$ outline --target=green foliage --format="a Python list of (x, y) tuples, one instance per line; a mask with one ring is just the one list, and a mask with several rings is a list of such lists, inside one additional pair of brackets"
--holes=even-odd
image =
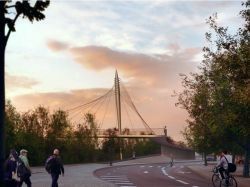
[[(58, 148), (61, 150), (63, 159), (65, 163), (73, 163), (90, 162), (114, 160), (119, 160), (120, 147), (122, 149), (124, 158), (131, 158), (133, 150), (140, 155), (159, 153), (159, 145), (156, 145), (148, 140), (122, 139), (117, 138), (118, 129), (107, 129), (105, 133), (110, 136), (102, 141), (102, 142), (98, 140), (97, 134), (98, 130), (98, 126), (94, 115), (89, 113), (84, 115), (84, 121), (73, 127), (69, 120), (66, 112), (60, 109), (50, 113), (48, 108), (41, 106), (27, 112), (21, 114), (17, 112), (14, 106), (8, 101), (6, 104), (6, 138), (7, 142), (6, 147), (6, 154), (12, 148), (19, 150), (24, 148), (28, 150), (31, 165), (43, 165), (46, 159), (52, 152), (54, 148)], [(123, 134), (129, 134), (130, 129), (124, 129)]]
[[(183, 133), (189, 144), (198, 151), (206, 153), (217, 152), (223, 149), (226, 149), (235, 154), (245, 151), (249, 156), (250, 148), (250, 127), (249, 123), (250, 109), (250, 34), (250, 8), (249, 10), (250, 0), (243, 4), (247, 7), (239, 13), (245, 21), (245, 25), (241, 28), (239, 28), (236, 34), (232, 35), (227, 32), (227, 28), (218, 26), (216, 22), (217, 15), (211, 16), (207, 21), (213, 31), (206, 33), (206, 37), (211, 46), (215, 45), (215, 47), (204, 47), (204, 58), (200, 73), (191, 74), (191, 77), (183, 76), (183, 85), (185, 89), (179, 96), (179, 104), (188, 111), (190, 118), (188, 121), (188, 126)], [(248, 156), (246, 156), (246, 161), (248, 164)], [(213, 39), (214, 33), (216, 40)]]
[[(34, 23), (33, 22), (34, 20), (39, 21), (43, 20), (45, 17), (44, 13), (43, 13), (48, 6), (49, 6), (50, 2), (49, 0), (44, 0), (46, 1), (41, 0), (37, 0), (34, 5), (35, 6), (31, 6), (29, 1), (25, 0), (21, 1), (16, 1), (16, 3), (12, 5), (12, 1), (5, 1), (1, 3), (4, 3), (4, 11), (6, 15), (5, 19), (5, 23), (9, 29), (6, 36), (5, 37), (5, 47), (11, 33), (16, 31), (15, 24), (19, 16), (23, 16), (23, 18), (28, 18), (30, 22)], [(12, 8), (14, 8), (16, 13), (14, 18), (7, 17), (9, 11), (7, 10)], [(4, 33), (0, 33), (4, 35), (6, 34)]]
[(28, 1), (21, 1), (23, 2), (18, 1), (16, 2), (15, 7), (17, 14), (21, 15), (22, 13), (24, 17), (27, 17), (32, 23), (34, 20), (35, 19), (37, 21), (43, 20), (45, 17), (46, 16), (42, 13), (49, 5), (50, 1), (43, 1), (39, 0), (38, 2), (37, 0), (33, 8)]

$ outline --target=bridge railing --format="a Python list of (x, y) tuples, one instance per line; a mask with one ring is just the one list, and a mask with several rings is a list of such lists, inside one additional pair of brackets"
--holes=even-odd
[[(148, 131), (144, 128), (145, 129), (141, 129), (137, 128), (139, 129), (130, 129), (126, 131), (124, 131), (122, 130), (123, 133), (121, 134), (134, 135), (148, 135), (153, 133), (149, 131)], [(164, 135), (164, 128), (151, 128), (151, 131), (152, 129), (154, 135)], [(107, 129), (98, 129), (97, 135), (102, 135), (107, 134)], [(117, 129), (116, 133), (119, 134), (118, 130)]]

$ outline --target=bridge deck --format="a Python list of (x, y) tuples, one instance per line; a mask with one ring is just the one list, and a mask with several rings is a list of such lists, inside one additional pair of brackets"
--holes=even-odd
[(118, 138), (151, 138), (162, 137), (166, 137), (162, 135), (118, 135), (114, 136), (104, 135), (97, 135), (98, 138), (113, 138), (111, 137)]

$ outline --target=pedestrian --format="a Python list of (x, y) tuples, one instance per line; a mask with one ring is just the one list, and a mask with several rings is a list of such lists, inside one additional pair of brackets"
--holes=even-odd
[(167, 139), (167, 127), (165, 125), (164, 130), (164, 134)]
[(171, 161), (170, 162), (170, 167), (173, 167), (174, 163), (173, 154), (171, 152), (170, 157)]
[(58, 182), (59, 176), (61, 173), (63, 177), (64, 175), (64, 169), (62, 161), (59, 155), (59, 151), (58, 149), (54, 149), (53, 154), (54, 155), (52, 155), (48, 158), (46, 162), (46, 166), (45, 166), (47, 171), (50, 173), (52, 180), (52, 182), (51, 187), (58, 187)]
[(17, 164), (18, 156), (17, 152), (13, 149), (11, 149), (10, 152), (9, 156), (5, 162), (4, 165), (4, 183), (6, 187), (16, 187), (19, 180), (17, 176)]
[(23, 164), (23, 166), (21, 172), (22, 173), (20, 177), (20, 182), (18, 184), (19, 187), (21, 187), (24, 181), (26, 183), (27, 187), (31, 187), (32, 186), (30, 178), (31, 174), (31, 171), (28, 159), (27, 157), (28, 151), (24, 149), (23, 148), (20, 152), (20, 156), (19, 156), (21, 163), (19, 164)]

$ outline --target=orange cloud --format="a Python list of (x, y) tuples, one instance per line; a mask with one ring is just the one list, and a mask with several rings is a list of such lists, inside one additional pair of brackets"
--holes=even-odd
[[(173, 55), (159, 54), (161, 55), (149, 55), (138, 53), (133, 53), (117, 51), (111, 49), (106, 47), (90, 46), (80, 47), (71, 48), (70, 51), (74, 59), (77, 63), (81, 64), (85, 67), (97, 71), (110, 68), (115, 68), (127, 78), (137, 83), (143, 84), (146, 86), (152, 86), (156, 87), (169, 86), (175, 84), (179, 74), (182, 73), (188, 73), (194, 69), (194, 65), (192, 62), (195, 56), (200, 52), (200, 48), (190, 48), (183, 50), (175, 50)], [(174, 47), (177, 49), (177, 46)]]
[(48, 48), (52, 50), (53, 51), (57, 52), (60, 51), (65, 50), (70, 46), (66, 43), (54, 40), (48, 40), (47, 43)]
[(18, 88), (22, 88), (29, 89), (38, 84), (39, 84), (39, 82), (33, 79), (23, 76), (14, 76), (7, 73), (5, 74), (6, 88), (8, 90), (12, 90)]
[(75, 106), (80, 105), (100, 96), (107, 92), (107, 89), (97, 88), (95, 89), (71, 90), (73, 91), (70, 92), (58, 92), (42, 93), (28, 94), (16, 96), (13, 100), (14, 105), (16, 106), (19, 111), (26, 111), (39, 105), (44, 105), (42, 104), (46, 103), (46, 107), (48, 107), (52, 110), (58, 109), (59, 108), (68, 109)]

